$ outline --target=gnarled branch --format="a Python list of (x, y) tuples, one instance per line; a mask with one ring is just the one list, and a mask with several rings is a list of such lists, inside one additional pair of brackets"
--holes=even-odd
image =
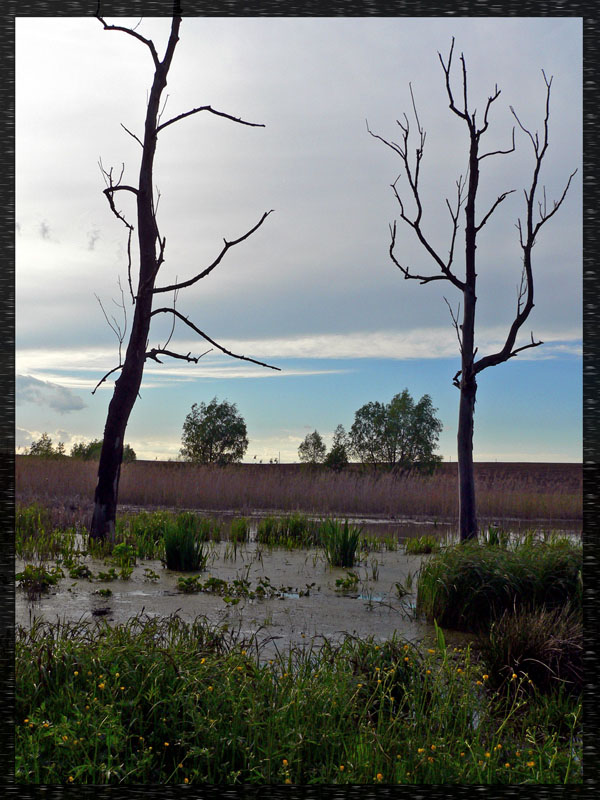
[(254, 233), (263, 223), (268, 216), (273, 210), (266, 211), (257, 224), (236, 240), (228, 241), (224, 238), (224, 246), (215, 260), (206, 268), (201, 272), (189, 280), (163, 287), (155, 287), (152, 291), (154, 294), (181, 289), (192, 285), (209, 274), (216, 268), (230, 248), (242, 242)]
[(246, 356), (236, 354), (223, 347), (213, 340), (196, 326), (186, 317), (175, 309), (164, 307), (152, 311), (150, 315), (151, 317), (161, 313), (170, 313), (180, 319), (189, 327), (223, 353), (237, 359), (246, 361), (278, 371), (282, 369), (268, 364)]
[(103, 18), (97, 13), (97, 18), (103, 25), (105, 30), (114, 30), (123, 32), (137, 39), (146, 45), (150, 50), (155, 67), (159, 67), (160, 63), (156, 49), (152, 41), (144, 37), (132, 29), (122, 26), (107, 24)]
[(254, 123), (246, 121), (238, 117), (213, 109), (211, 105), (204, 105), (178, 115), (170, 119), (166, 122), (158, 125), (155, 130), (157, 134), (166, 127), (180, 120), (192, 115), (203, 111), (207, 111), (218, 116), (225, 118), (240, 124), (252, 127), (265, 127), (265, 125), (261, 123)]

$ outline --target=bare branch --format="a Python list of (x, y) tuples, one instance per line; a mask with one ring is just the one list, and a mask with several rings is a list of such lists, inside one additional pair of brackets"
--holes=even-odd
[(186, 355), (176, 353), (163, 348), (153, 348), (144, 355), (146, 359), (150, 358), (158, 363), (163, 364), (157, 356), (162, 354), (174, 358), (186, 361), (192, 363), (197, 363), (202, 357), (211, 352), (213, 348), (209, 348), (208, 350), (196, 357), (191, 356), (191, 352)]
[(209, 105), (198, 107), (186, 112), (182, 113), (162, 124), (159, 124), (156, 129), (156, 134), (168, 126), (180, 120), (192, 115), (203, 111), (207, 111), (218, 116), (225, 118), (243, 125), (254, 127), (265, 127), (265, 125), (260, 123), (253, 123), (220, 111), (214, 109)]
[(120, 31), (132, 36), (146, 45), (150, 50), (155, 67), (159, 67), (160, 63), (156, 49), (152, 41), (142, 36), (133, 29), (122, 26), (112, 25), (108, 25), (102, 17), (97, 14), (97, 18), (103, 25), (105, 30), (111, 30)]
[[(201, 272), (189, 280), (163, 287), (156, 287), (152, 290), (155, 294), (169, 291), (178, 290), (192, 285), (209, 274), (216, 268), (230, 248), (242, 242), (254, 233), (263, 223), (268, 216), (273, 210), (271, 209), (263, 214), (261, 218), (256, 225), (236, 240), (228, 241), (224, 238), (224, 245), (216, 259), (206, 268)], [(161, 250), (161, 256), (164, 246)]]
[[(487, 157), (499, 154), (508, 154), (515, 151), (515, 130), (513, 126), (512, 133), (512, 145), (510, 149), (506, 150), (501, 150), (491, 151), (481, 156), (478, 156), (478, 161), (480, 161)], [(480, 133), (484, 131), (480, 131)]]
[(447, 63), (444, 63), (443, 57), (441, 55), (438, 50), (438, 56), (444, 72), (445, 73), (446, 87), (447, 92), (450, 103), (449, 104), (450, 109), (457, 115), (466, 120), (470, 125), (470, 120), (466, 108), (466, 103), (464, 112), (460, 111), (455, 105), (452, 90), (450, 84), (450, 75), (452, 59), (455, 41), (454, 37), (452, 37), (452, 41)]
[(463, 349), (462, 341), (460, 333), (460, 327), (458, 321), (458, 317), (460, 313), (460, 305), (459, 303), (456, 315), (454, 313), (452, 309), (448, 300), (444, 296), (443, 298), (445, 302), (448, 307), (457, 336), (458, 341), (459, 345), (459, 350), (462, 355)]
[(91, 393), (94, 394), (101, 384), (106, 381), (109, 376), (115, 372), (123, 368), (123, 367), (122, 363), (116, 367), (112, 369), (107, 373), (105, 374), (92, 391)]
[(122, 123), (120, 123), (122, 128), (133, 138), (143, 147), (143, 142), (132, 132)]
[(480, 224), (475, 226), (475, 232), (478, 232), (486, 223), (489, 218), (497, 207), (507, 196), (516, 190), (508, 190), (498, 197), (486, 215), (485, 215)]
[(279, 368), (242, 355), (237, 355), (223, 347), (213, 340), (206, 334), (195, 326), (189, 319), (173, 308), (165, 308), (154, 309), (150, 315), (151, 317), (161, 313), (171, 313), (181, 320), (199, 335), (201, 336), (222, 352), (236, 359), (243, 360), (278, 371), (282, 371)]

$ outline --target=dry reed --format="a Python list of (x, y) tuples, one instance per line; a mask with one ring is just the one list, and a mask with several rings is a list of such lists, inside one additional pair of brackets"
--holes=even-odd
[[(168, 462), (139, 462), (122, 466), (119, 501), (123, 505), (234, 511), (242, 514), (257, 511), (300, 511), (317, 514), (406, 516), (452, 520), (458, 515), (456, 464), (445, 464), (432, 476), (395, 476), (385, 472), (372, 472), (354, 468), (338, 473), (327, 470), (310, 470), (298, 465), (237, 465), (224, 468)], [(582, 518), (582, 467), (577, 464), (476, 464), (476, 485), (479, 517), (491, 519), (563, 519), (578, 520)], [(22, 503), (37, 501), (57, 509), (67, 523), (70, 516), (90, 512), (98, 463), (64, 459), (51, 461), (29, 456), (16, 456), (16, 497)]]

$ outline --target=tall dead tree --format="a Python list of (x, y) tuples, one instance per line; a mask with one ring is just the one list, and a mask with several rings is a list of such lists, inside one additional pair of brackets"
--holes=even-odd
[[(266, 211), (253, 227), (237, 239), (226, 240), (215, 260), (188, 280), (157, 287), (155, 282), (165, 257), (166, 238), (161, 236), (158, 227), (154, 194), (153, 168), (158, 136), (166, 128), (194, 114), (208, 112), (239, 124), (255, 127), (265, 127), (260, 124), (248, 122), (213, 108), (209, 105), (197, 107), (161, 123), (161, 98), (179, 37), (181, 16), (175, 15), (172, 20), (170, 34), (163, 58), (159, 57), (154, 43), (133, 29), (117, 25), (110, 25), (97, 15), (105, 30), (122, 32), (141, 42), (149, 51), (154, 67), (154, 75), (148, 99), (143, 138), (124, 128), (142, 147), (138, 186), (122, 183), (123, 171), (115, 181), (112, 170), (102, 170), (107, 185), (104, 192), (113, 213), (128, 228), (128, 280), (134, 311), (131, 329), (124, 360), (103, 377), (96, 388), (115, 372), (120, 371), (108, 409), (94, 500), (94, 510), (90, 530), (90, 537), (101, 539), (114, 536), (119, 481), (125, 430), (140, 388), (145, 363), (148, 358), (160, 363), (159, 355), (195, 363), (204, 355), (181, 354), (167, 349), (172, 333), (165, 345), (148, 349), (149, 333), (152, 318), (158, 315), (171, 315), (174, 324), (178, 319), (217, 349), (228, 355), (273, 369), (277, 368), (251, 358), (234, 354), (214, 341), (173, 306), (153, 308), (155, 295), (173, 291), (175, 298), (178, 291), (193, 285), (211, 273), (220, 263), (228, 250), (251, 236), (263, 223), (271, 211)], [(134, 293), (132, 278), (132, 237), (135, 227), (116, 206), (116, 196), (119, 192), (133, 195), (136, 203), (137, 233), (139, 257), (137, 287)], [(121, 343), (124, 335), (119, 328), (118, 333)]]
[[(532, 250), (540, 229), (558, 210), (563, 202), (575, 172), (570, 175), (560, 198), (549, 208), (544, 187), (541, 201), (537, 200), (540, 170), (548, 147), (548, 129), (551, 82), (542, 71), (546, 89), (546, 97), (543, 135), (533, 133), (522, 124), (512, 106), (511, 111), (519, 127), (530, 139), (534, 153), (533, 173), (528, 189), (524, 189), (525, 203), (525, 221), (518, 220), (517, 225), (523, 261), (515, 315), (501, 350), (476, 359), (475, 333), (477, 236), (496, 209), (514, 189), (502, 192), (481, 217), (477, 218), (476, 207), (481, 162), (488, 157), (508, 154), (515, 150), (514, 126), (512, 133), (512, 145), (507, 149), (480, 153), (481, 139), (488, 129), (490, 109), (501, 93), (497, 86), (487, 100), (481, 124), (476, 121), (476, 112), (469, 109), (466, 61), (461, 53), (462, 77), (461, 100), (457, 106), (451, 84), (451, 72), (454, 43), (454, 37), (447, 61), (438, 53), (444, 74), (450, 110), (464, 122), (468, 133), (469, 152), (467, 177), (460, 176), (456, 183), (457, 193), (453, 203), (445, 199), (452, 223), (448, 257), (441, 256), (424, 233), (421, 226), (423, 211), (419, 188), (419, 176), (425, 141), (425, 133), (420, 123), (411, 87), (411, 96), (418, 137), (414, 160), (409, 153), (409, 119), (404, 113), (404, 122), (396, 121), (402, 132), (402, 143), (396, 144), (368, 131), (400, 156), (408, 185), (415, 207), (414, 213), (409, 214), (397, 189), (399, 175), (392, 188), (400, 209), (400, 217), (414, 232), (422, 245), (440, 270), (432, 274), (415, 274), (398, 261), (394, 251), (396, 243), (396, 223), (390, 226), (391, 240), (389, 251), (391, 259), (407, 279), (417, 280), (424, 284), (434, 281), (448, 281), (462, 294), (463, 314), (459, 325), (460, 307), (456, 314), (447, 302), (458, 338), (461, 357), (461, 368), (453, 378), (453, 383), (460, 391), (458, 430), (459, 531), (461, 541), (477, 538), (477, 526), (473, 459), (473, 426), (478, 374), (487, 368), (507, 361), (523, 350), (541, 345), (542, 341), (535, 341), (532, 332), (530, 341), (516, 347), (517, 334), (534, 306), (534, 286), (532, 266)], [(460, 211), (463, 206), (465, 215), (464, 236), (464, 277), (459, 278), (454, 270), (454, 258)]]

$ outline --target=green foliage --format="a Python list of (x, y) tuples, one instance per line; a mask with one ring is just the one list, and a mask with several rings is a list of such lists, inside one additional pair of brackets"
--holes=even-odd
[(424, 536), (410, 538), (406, 539), (404, 543), (405, 552), (412, 555), (423, 554), (431, 554), (440, 550), (440, 543), (434, 536), (428, 535), (422, 535)]
[(580, 577), (582, 566), (582, 546), (563, 541), (533, 541), (526, 543), (518, 543), (511, 549), (475, 542), (448, 547), (438, 554), (421, 567), (418, 581), (417, 608), (444, 627), (474, 631), (483, 630), (506, 611), (542, 608), (554, 609), (570, 602), (581, 605)]
[(322, 522), (320, 532), (321, 540), (328, 563), (334, 567), (354, 567), (357, 549), (359, 544), (362, 527), (349, 526), (347, 519), (343, 524), (339, 520), (327, 519)]
[(408, 785), (475, 784), (561, 784), (582, 782), (581, 701), (567, 694), (558, 700), (531, 693), (515, 702), (498, 697), (483, 684), (482, 669), (467, 652), (423, 652), (397, 638), (386, 642), (347, 636), (340, 642), (283, 650), (269, 659), (258, 659), (260, 641), (198, 619), (188, 625), (176, 616), (161, 619), (138, 616), (121, 625), (87, 623), (35, 623), (29, 631), (19, 627), (16, 633), (15, 742), (15, 782), (49, 785), (88, 784), (286, 784)]
[(38, 565), (30, 564), (26, 564), (23, 570), (16, 574), (15, 578), (17, 582), (27, 593), (32, 598), (37, 597), (50, 588), (50, 586), (56, 585), (60, 579), (64, 577), (62, 570), (57, 566), (49, 568), (42, 564)]
[(299, 513), (295, 513), (281, 517), (267, 516), (260, 520), (257, 527), (257, 542), (271, 546), (279, 545), (290, 548), (309, 547), (318, 544), (320, 540), (320, 524), (309, 520), (306, 516)]
[(173, 526), (166, 529), (164, 535), (164, 550), (165, 554), (164, 561), (168, 569), (178, 571), (191, 571), (204, 570), (209, 555), (204, 546), (204, 540), (196, 531), (191, 528)]
[(427, 472), (432, 471), (442, 458), (434, 453), (442, 427), (441, 421), (436, 417), (430, 396), (426, 394), (415, 404), (407, 389), (400, 394), (395, 395), (389, 403), (369, 402), (357, 410), (349, 435), (351, 452), (363, 463), (374, 464), (386, 464), (403, 471), (408, 471), (414, 468)]
[(28, 455), (38, 456), (44, 458), (59, 458), (65, 455), (64, 443), (60, 442), (56, 447), (53, 445), (52, 440), (47, 433), (43, 432), (39, 440), (33, 441), (30, 446)]
[(343, 426), (338, 424), (333, 436), (332, 446), (324, 461), (324, 465), (336, 472), (340, 472), (347, 467), (349, 460), (348, 454), (349, 446), (349, 439)]
[(241, 462), (248, 446), (247, 431), (244, 419), (237, 411), (237, 406), (226, 401), (219, 403), (216, 397), (209, 403), (193, 404), (191, 411), (186, 417), (183, 427), (181, 455), (184, 460), (202, 464), (213, 464), (223, 465)]
[[(95, 439), (87, 443), (80, 442), (73, 445), (70, 453), (71, 457), (87, 461), (92, 460), (99, 461), (103, 444), (103, 440)], [(130, 463), (136, 461), (137, 457), (135, 452), (129, 444), (124, 444), (122, 460), (123, 463)]]
[(314, 466), (321, 463), (325, 460), (326, 451), (326, 447), (319, 433), (315, 430), (313, 433), (307, 434), (305, 438), (298, 448), (298, 455), (301, 462)]
[(231, 519), (229, 537), (231, 541), (238, 543), (248, 541), (250, 529), (250, 524), (248, 519), (244, 517)]
[(340, 578), (336, 579), (335, 584), (335, 591), (339, 591), (342, 592), (354, 590), (358, 584), (359, 578), (358, 574), (352, 571), (348, 571), (345, 578)]

